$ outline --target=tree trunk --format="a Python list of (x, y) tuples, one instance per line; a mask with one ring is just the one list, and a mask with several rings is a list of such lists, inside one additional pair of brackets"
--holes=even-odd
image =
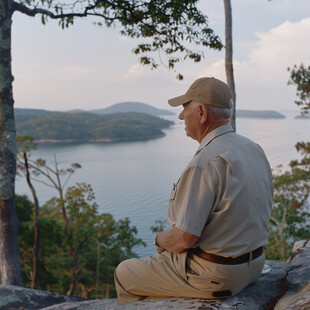
[(70, 267), (70, 287), (68, 291), (67, 290), (67, 295), (69, 296), (73, 295), (76, 287), (77, 275), (78, 257), (72, 243), (72, 234), (70, 230), (69, 218), (68, 220), (65, 204), (63, 194), (63, 190), (61, 184), (58, 169), (56, 166), (58, 185), (58, 190), (60, 199), (60, 203), (65, 227), (64, 229), (64, 233), (67, 239), (67, 244), (68, 256), (72, 258), (72, 263)]
[(16, 138), (13, 103), (12, 86), (13, 77), (11, 70), (11, 35), (12, 13), (12, 0), (2, 0), (0, 3), (0, 278), (1, 284), (22, 285), (22, 280), (18, 246), (18, 221), (15, 203), (15, 191), (16, 153)]
[(224, 0), (225, 18), (225, 44), (226, 48), (225, 57), (225, 69), (226, 73), (227, 83), (231, 90), (233, 98), (234, 103), (233, 114), (232, 112), (231, 122), (232, 126), (236, 132), (236, 96), (234, 79), (233, 60), (233, 51), (232, 28), (232, 18), (231, 1), (229, 0)]
[(106, 290), (106, 299), (108, 299), (110, 294), (110, 285), (108, 282)]
[(40, 237), (39, 212), (39, 204), (36, 193), (31, 181), (30, 176), (28, 161), (27, 154), (25, 151), (23, 154), (26, 176), (27, 183), (31, 191), (33, 197), (34, 205), (33, 215), (34, 235), (34, 244), (33, 249), (34, 247), (33, 264), (32, 272), (31, 287), (32, 289), (36, 289), (38, 286), (39, 277), (40, 255)]
[(73, 245), (72, 238), (72, 234), (70, 230), (70, 223), (67, 214), (64, 197), (63, 194), (63, 188), (61, 184), (60, 175), (58, 170), (57, 161), (56, 163), (56, 167), (57, 187), (59, 195), (61, 208), (65, 227), (64, 232), (67, 238), (67, 245), (68, 253), (69, 257), (71, 257), (73, 261), (70, 267), (70, 287), (68, 291), (67, 290), (67, 295), (70, 296), (74, 294), (76, 287), (77, 280), (78, 266), (78, 249), (75, 249)]
[(97, 239), (97, 254), (96, 271), (96, 285), (95, 287), (98, 294), (99, 284), (99, 274), (100, 268), (99, 270), (100, 264), (100, 243)]
[[(74, 294), (76, 287), (77, 282), (78, 264), (78, 250), (74, 250), (74, 253), (72, 253), (73, 262), (70, 268), (70, 287), (68, 292), (67, 293), (68, 296), (70, 296)], [(72, 247), (71, 243), (69, 247), (72, 251)], [(69, 248), (69, 255), (71, 254)]]

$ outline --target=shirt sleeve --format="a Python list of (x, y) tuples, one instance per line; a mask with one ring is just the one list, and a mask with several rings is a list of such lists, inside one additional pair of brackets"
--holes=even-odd
[(209, 163), (208, 165), (202, 168), (202, 167), (194, 165), (187, 168), (182, 175), (178, 185), (175, 204), (179, 210), (175, 227), (199, 237), (207, 222), (208, 217), (214, 205), (217, 195), (218, 177), (213, 165)]

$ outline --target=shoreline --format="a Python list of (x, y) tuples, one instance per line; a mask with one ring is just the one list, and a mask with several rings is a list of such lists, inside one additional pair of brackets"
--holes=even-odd
[(43, 144), (67, 143), (99, 143), (103, 144), (108, 143), (125, 142), (128, 142), (145, 141), (164, 137), (165, 136), (164, 132), (163, 134), (155, 136), (143, 137), (139, 138), (127, 139), (120, 139), (122, 138), (114, 139), (105, 138), (95, 139), (63, 139), (59, 140), (55, 139), (42, 139), (34, 140), (34, 143)]

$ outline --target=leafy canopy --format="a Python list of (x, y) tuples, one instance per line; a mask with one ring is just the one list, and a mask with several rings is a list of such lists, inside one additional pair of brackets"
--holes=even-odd
[[(90, 16), (95, 18), (95, 24), (100, 26), (113, 27), (119, 29), (120, 34), (126, 36), (133, 38), (144, 38), (145, 42), (137, 45), (133, 50), (134, 53), (141, 56), (139, 60), (142, 65), (149, 65), (153, 68), (157, 68), (160, 63), (172, 70), (176, 63), (183, 59), (191, 59), (195, 62), (199, 62), (203, 56), (203, 51), (194, 51), (189, 47), (193, 45), (207, 47), (218, 50), (220, 50), (223, 46), (219, 38), (208, 26), (208, 22), (207, 18), (197, 7), (198, 0), (109, 0), (68, 0), (64, 1), (42, 0), (21, 0), (14, 3), (14, 10), (19, 11), (30, 16), (41, 15), (43, 25), (47, 22), (48, 18), (59, 19), (59, 23), (62, 28), (68, 27), (74, 23), (75, 18)], [(163, 52), (168, 58), (163, 62), (161, 53)], [(157, 52), (157, 61), (154, 57), (154, 52)], [(182, 75), (178, 74), (177, 78), (182, 79)]]
[[(275, 191), (273, 199), (273, 209), (271, 214), (269, 243), (265, 252), (267, 259), (280, 259), (285, 260), (292, 251), (292, 246), (296, 240), (308, 239), (310, 235), (310, 208), (309, 204), (310, 184), (310, 142), (302, 142), (296, 143), (295, 148), (301, 154), (300, 159), (290, 161), (290, 171), (280, 172), (274, 176), (274, 185)], [(288, 83), (296, 86), (298, 100), (294, 103), (302, 107), (302, 113), (305, 114), (309, 113), (310, 107), (310, 66), (306, 67), (303, 63), (299, 66), (295, 65), (292, 69), (287, 69), (290, 73), (290, 79)]]
[[(51, 198), (40, 210), (41, 241), (40, 254), (40, 279), (38, 288), (44, 290), (48, 288), (53, 291), (65, 294), (70, 286), (70, 269), (73, 263), (73, 257), (69, 255), (67, 250), (68, 244), (64, 234), (65, 226), (61, 205), (64, 204), (70, 224), (70, 237), (74, 250), (78, 252), (76, 256), (76, 270), (78, 286), (74, 294), (83, 296), (83, 289), (89, 290), (89, 295), (92, 291), (99, 297), (106, 296), (107, 285), (111, 287), (111, 293), (115, 298), (113, 273), (118, 264), (126, 258), (137, 257), (132, 248), (146, 245), (137, 235), (137, 228), (131, 225), (129, 218), (115, 220), (111, 214), (98, 212), (98, 206), (95, 202), (94, 192), (89, 184), (78, 183), (73, 186), (68, 187), (63, 201), (55, 197)], [(17, 207), (19, 218), (19, 241), (20, 255), (23, 272), (24, 283), (28, 286), (30, 282), (33, 260), (33, 234), (32, 216), (33, 205), (26, 196), (16, 195)]]
[(287, 68), (290, 73), (290, 79), (288, 83), (290, 85), (294, 85), (298, 88), (296, 94), (299, 99), (295, 101), (295, 105), (296, 104), (301, 107), (302, 111), (301, 109), (302, 114), (309, 114), (310, 106), (310, 66), (307, 67), (303, 64), (298, 65), (300, 66), (294, 65), (293, 69)]

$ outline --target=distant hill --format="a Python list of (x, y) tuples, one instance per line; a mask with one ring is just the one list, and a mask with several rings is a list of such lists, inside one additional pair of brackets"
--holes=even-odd
[(166, 120), (147, 114), (129, 112), (127, 113), (117, 113), (101, 115), (80, 111), (76, 113), (62, 112), (55, 112), (43, 110), (23, 109), (15, 109), (15, 115), (17, 135), (31, 135), (36, 141), (40, 140), (45, 142), (72, 141), (78, 142), (83, 141), (95, 141), (99, 142), (124, 141), (145, 140), (160, 137), (165, 135), (161, 130), (171, 126), (173, 122)]
[(86, 113), (91, 111), (87, 111), (80, 109), (73, 109), (75, 110), (70, 110), (65, 112), (72, 113)]
[(14, 109), (15, 121), (17, 123), (24, 122), (28, 120), (33, 119), (39, 118), (47, 115), (51, 113), (56, 113), (54, 112), (45, 110), (37, 109), (22, 109), (16, 108)]
[(237, 108), (236, 113), (236, 117), (245, 118), (255, 118), (274, 119), (282, 119), (286, 118), (284, 115), (276, 111), (270, 110), (263, 110), (259, 111), (251, 110), (238, 110)]
[(160, 109), (159, 109), (147, 104), (139, 102), (122, 102), (113, 105), (109, 107), (101, 109), (90, 110), (89, 112), (100, 114), (120, 113), (131, 112), (144, 113), (157, 116), (166, 115), (174, 115), (174, 113), (168, 110)]

